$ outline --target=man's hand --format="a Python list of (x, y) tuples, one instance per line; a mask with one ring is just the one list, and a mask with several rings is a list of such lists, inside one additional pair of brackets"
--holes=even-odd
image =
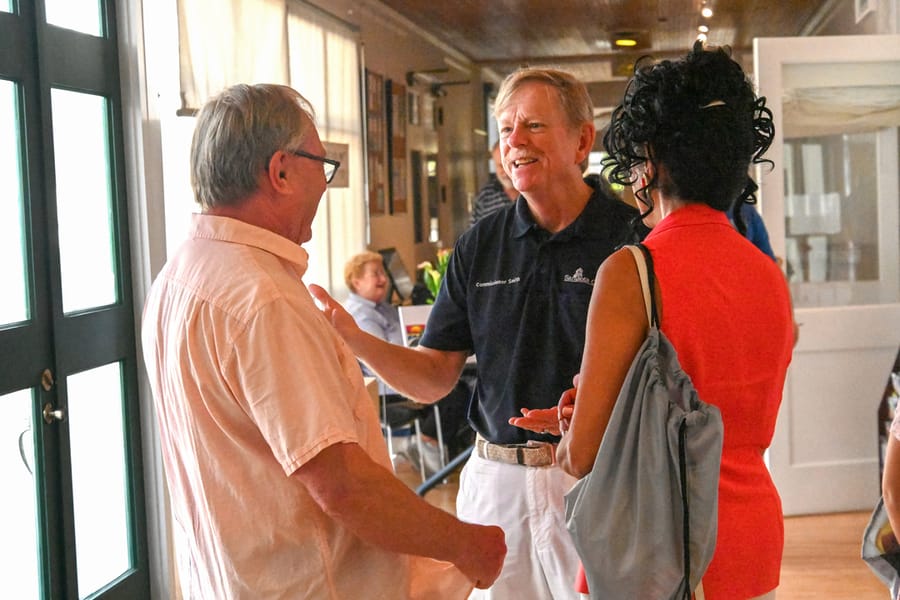
[(510, 418), (508, 422), (511, 425), (537, 433), (544, 434), (560, 435), (560, 426), (558, 414), (558, 407), (544, 409), (534, 409), (522, 408), (520, 413), (524, 416)]
[(489, 588), (500, 574), (507, 551), (505, 540), (505, 535), (502, 529), (496, 526), (486, 526), (467, 524), (471, 529), (471, 535), (461, 549), (460, 557), (453, 562), (459, 570), (474, 582), (476, 588), (483, 589)]
[(548, 409), (535, 409), (521, 408), (522, 417), (510, 417), (508, 424), (541, 434), (561, 435), (567, 431), (573, 412), (579, 378), (579, 373), (573, 377), (573, 387), (563, 392), (558, 403), (557, 407)]
[(353, 318), (340, 303), (335, 300), (321, 287), (315, 284), (310, 284), (308, 288), (311, 294), (319, 304), (322, 311), (326, 318), (332, 325), (340, 336), (349, 343), (350, 340), (355, 333), (361, 331)]

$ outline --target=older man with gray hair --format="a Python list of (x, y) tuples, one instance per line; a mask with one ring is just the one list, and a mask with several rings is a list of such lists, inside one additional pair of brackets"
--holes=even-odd
[(459, 598), (474, 586), (489, 587), (500, 569), (506, 549), (500, 528), (467, 524), (421, 500), (393, 475), (373, 403), (365, 388), (357, 361), (316, 307), (302, 280), (309, 258), (300, 245), (310, 239), (318, 204), (339, 163), (326, 157), (307, 100), (289, 87), (274, 85), (236, 85), (210, 100), (199, 113), (191, 153), (191, 183), (202, 213), (195, 215), (189, 236), (154, 281), (144, 312), (143, 347), (158, 417), (163, 458), (170, 492), (179, 577), (185, 598), (346, 598)]

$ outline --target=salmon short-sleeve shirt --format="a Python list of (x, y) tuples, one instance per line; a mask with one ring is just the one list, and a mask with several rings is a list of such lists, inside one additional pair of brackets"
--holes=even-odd
[(379, 464), (391, 467), (372, 402), (366, 391), (356, 359), (317, 308), (301, 278), (307, 267), (307, 253), (294, 243), (271, 232), (229, 218), (195, 214), (190, 235), (155, 280), (145, 306), (142, 335), (143, 349), (157, 413), (162, 453), (171, 499), (179, 579), (187, 598), (402, 598), (408, 595), (409, 558), (368, 545), (326, 515), (292, 474), (324, 449), (335, 443), (357, 443)]

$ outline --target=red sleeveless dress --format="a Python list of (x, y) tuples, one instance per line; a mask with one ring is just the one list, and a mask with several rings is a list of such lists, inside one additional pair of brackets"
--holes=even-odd
[(734, 229), (724, 213), (700, 204), (690, 204), (668, 215), (653, 229), (644, 242), (651, 252), (661, 293), (661, 328), (676, 349), (682, 368), (691, 378), (701, 399), (720, 408), (724, 424), (724, 441), (720, 475), (717, 547), (702, 582), (708, 600), (738, 600), (763, 595), (778, 586), (783, 546), (783, 516), (780, 499), (762, 457), (771, 442), (793, 344), (792, 316), (788, 287), (778, 266)]

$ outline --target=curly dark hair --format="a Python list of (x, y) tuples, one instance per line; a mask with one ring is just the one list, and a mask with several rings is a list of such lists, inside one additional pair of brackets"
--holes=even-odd
[[(757, 186), (749, 174), (749, 164), (772, 163), (762, 157), (772, 141), (774, 128), (771, 111), (765, 106), (765, 98), (756, 96), (752, 85), (739, 64), (732, 59), (728, 48), (705, 48), (699, 40), (682, 60), (654, 62), (645, 56), (636, 63), (634, 76), (628, 84), (622, 103), (614, 111), (602, 141), (608, 154), (602, 162), (610, 182), (631, 186), (637, 179), (635, 168), (649, 160), (655, 167), (651, 180), (637, 192), (638, 199), (652, 209), (648, 191), (655, 188), (686, 201), (704, 203), (722, 212), (734, 207), (733, 217), (738, 230), (744, 235), (746, 227), (740, 214), (741, 203), (755, 203)], [(660, 178), (660, 165), (666, 174)]]

